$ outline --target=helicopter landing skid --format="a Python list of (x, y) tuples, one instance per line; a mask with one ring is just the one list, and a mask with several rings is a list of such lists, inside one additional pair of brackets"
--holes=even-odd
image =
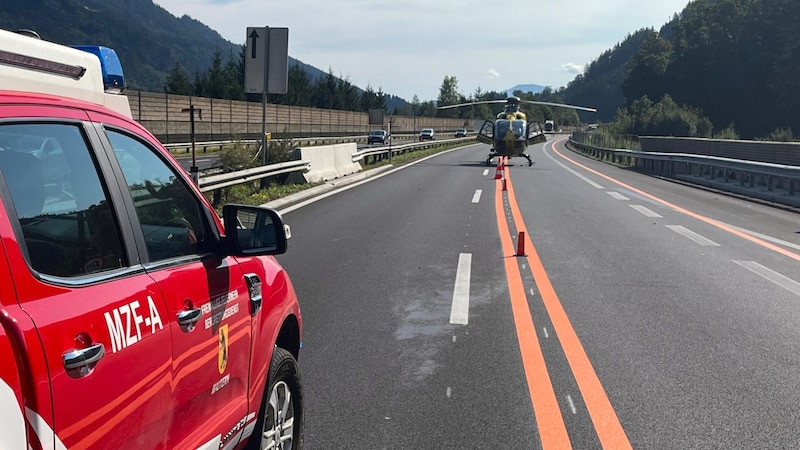
[[(498, 153), (490, 153), (486, 160), (486, 166), (491, 166), (492, 160), (495, 157), (500, 156), (498, 157), (503, 157), (503, 155), (499, 155)], [(527, 159), (529, 167), (533, 165), (534, 162), (530, 156), (530, 155), (524, 153), (519, 155)]]
[(529, 167), (533, 165), (533, 162), (531, 158), (528, 154), (523, 153), (521, 156), (525, 157), (527, 159)]

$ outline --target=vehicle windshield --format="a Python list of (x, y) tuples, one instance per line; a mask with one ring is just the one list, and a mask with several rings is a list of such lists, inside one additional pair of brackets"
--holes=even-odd
[(519, 120), (515, 120), (511, 121), (502, 119), (496, 121), (496, 125), (495, 136), (504, 136), (506, 135), (510, 127), (513, 131), (515, 137), (519, 138), (524, 136), (525, 125), (525, 121)]
[(380, 130), (375, 130), (370, 133), (370, 135), (383, 135), (384, 133), (384, 131)]

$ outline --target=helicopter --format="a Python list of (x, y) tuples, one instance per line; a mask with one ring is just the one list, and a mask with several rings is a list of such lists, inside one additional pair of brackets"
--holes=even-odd
[(486, 166), (491, 165), (492, 159), (496, 157), (523, 157), (527, 159), (529, 167), (533, 164), (531, 157), (525, 152), (528, 145), (546, 141), (546, 135), (538, 122), (528, 122), (526, 114), (520, 111), (520, 103), (570, 108), (583, 111), (596, 112), (596, 109), (592, 108), (549, 102), (523, 100), (515, 96), (510, 96), (505, 99), (472, 102), (438, 107), (438, 109), (447, 109), (482, 104), (505, 103), (504, 110), (498, 113), (494, 122), (486, 120), (479, 130), (477, 137), (478, 141), (493, 145), (486, 160)]

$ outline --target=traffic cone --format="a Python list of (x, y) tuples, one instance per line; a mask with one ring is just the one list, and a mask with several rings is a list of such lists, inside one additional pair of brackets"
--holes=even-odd
[(526, 256), (525, 253), (524, 244), (525, 232), (521, 230), (518, 234), (517, 250), (515, 256)]
[(503, 168), (501, 160), (500, 160), (497, 165), (495, 177), (496, 181), (498, 179), (502, 179), (503, 177)]

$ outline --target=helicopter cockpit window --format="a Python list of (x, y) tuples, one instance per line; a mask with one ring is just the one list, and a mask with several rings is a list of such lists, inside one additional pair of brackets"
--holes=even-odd
[(508, 120), (497, 120), (496, 125), (495, 136), (505, 136), (508, 132), (510, 128), (513, 132), (514, 136), (517, 138), (523, 137), (525, 134), (525, 121), (517, 120), (510, 121)]
[(520, 120), (513, 120), (512, 123), (513, 131), (516, 137), (518, 138), (524, 136), (525, 132), (525, 122)]
[(508, 131), (510, 127), (510, 121), (508, 120), (497, 120), (495, 124), (495, 136), (504, 136)]

